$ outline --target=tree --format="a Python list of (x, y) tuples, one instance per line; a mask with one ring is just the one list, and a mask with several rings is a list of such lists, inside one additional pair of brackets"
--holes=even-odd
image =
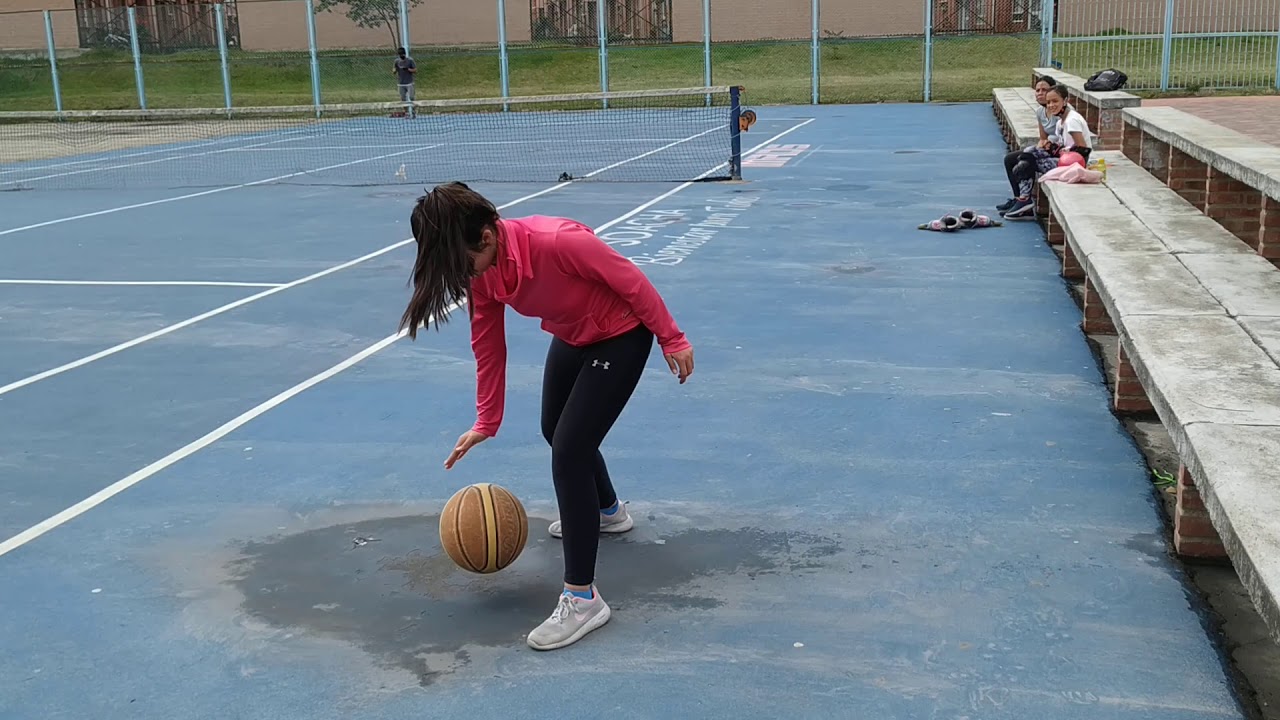
[[(336, 7), (345, 6), (344, 14), (359, 27), (376, 28), (386, 26), (391, 34), (393, 47), (398, 47), (402, 45), (399, 33), (400, 0), (316, 0), (315, 8), (317, 12), (321, 11), (334, 12)], [(406, 6), (410, 8), (420, 5), (424, 0), (406, 0)]]

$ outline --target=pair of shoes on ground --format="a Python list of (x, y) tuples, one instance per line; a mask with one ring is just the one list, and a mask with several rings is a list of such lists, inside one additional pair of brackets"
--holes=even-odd
[[(576, 642), (587, 634), (607, 623), (611, 616), (611, 610), (593, 584), (590, 599), (583, 598), (566, 590), (561, 595), (551, 616), (527, 635), (527, 645), (536, 650), (551, 650), (561, 648)], [(600, 513), (600, 532), (605, 533), (622, 533), (634, 527), (634, 521), (627, 511), (626, 504), (618, 503), (618, 510), (611, 515)], [(549, 533), (556, 538), (562, 538), (561, 522), (557, 519), (549, 527)]]
[(957, 215), (945, 215), (940, 218), (918, 226), (918, 229), (945, 232), (949, 232), (966, 229), (988, 227), (997, 227), (1003, 225), (1000, 221), (992, 219), (985, 215), (979, 215), (967, 209), (962, 211)]
[(1035, 218), (1035, 203), (1033, 199), (1029, 198), (1024, 199), (1014, 198), (1008, 198), (1006, 202), (1000, 205), (996, 208), (1002, 217), (1008, 220), (1030, 220)]

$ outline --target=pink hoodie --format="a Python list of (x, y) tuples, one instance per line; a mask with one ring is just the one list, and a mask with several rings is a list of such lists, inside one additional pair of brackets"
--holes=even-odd
[(471, 314), (472, 346), (477, 362), (477, 420), (472, 429), (493, 438), (503, 419), (506, 373), (505, 306), (511, 306), (518, 314), (542, 319), (541, 328), (572, 346), (583, 346), (617, 336), (643, 324), (654, 333), (664, 355), (691, 347), (645, 274), (585, 226), (570, 219), (540, 216), (499, 220), (499, 250), (491, 267), (471, 282), (469, 298)]

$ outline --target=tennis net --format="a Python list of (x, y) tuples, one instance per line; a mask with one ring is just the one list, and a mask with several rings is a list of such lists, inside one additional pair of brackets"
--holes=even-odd
[(0, 190), (182, 188), (280, 184), (355, 185), (431, 184), (448, 181), (553, 183), (563, 181), (677, 182), (740, 177), (739, 96), (736, 86), (641, 91), (403, 102), (212, 109), (176, 109), (0, 113)]

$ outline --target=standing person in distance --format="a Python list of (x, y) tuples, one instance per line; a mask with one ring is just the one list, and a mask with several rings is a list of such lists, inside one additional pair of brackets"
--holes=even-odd
[(503, 218), (489, 201), (460, 182), (440, 185), (418, 200), (410, 218), (418, 256), (412, 272), (413, 295), (400, 323), (412, 338), (420, 324), (447, 321), (448, 310), (467, 301), (471, 326), (471, 342), (477, 365), (477, 421), (459, 440), (444, 464), (449, 469), (478, 443), (495, 436), (503, 417), (506, 373), (505, 307), (541, 320), (541, 328), (552, 335), (543, 375), (541, 430), (551, 449), (551, 470), (561, 518), (548, 529), (564, 543), (564, 587), (552, 615), (528, 635), (527, 643), (536, 650), (551, 650), (569, 645), (607, 622), (611, 611), (594, 585), (599, 533), (629, 531), (634, 521), (616, 495), (600, 446), (630, 398), (642, 375), (656, 337), (672, 373), (682, 385), (693, 371), (693, 349), (646, 275), (579, 221), (541, 216)]
[(398, 87), (400, 100), (406, 103), (406, 117), (414, 117), (413, 108), (411, 104), (415, 98), (415, 78), (417, 70), (415, 61), (407, 55), (406, 47), (398, 47), (398, 59), (393, 63), (393, 73), (397, 78)]

